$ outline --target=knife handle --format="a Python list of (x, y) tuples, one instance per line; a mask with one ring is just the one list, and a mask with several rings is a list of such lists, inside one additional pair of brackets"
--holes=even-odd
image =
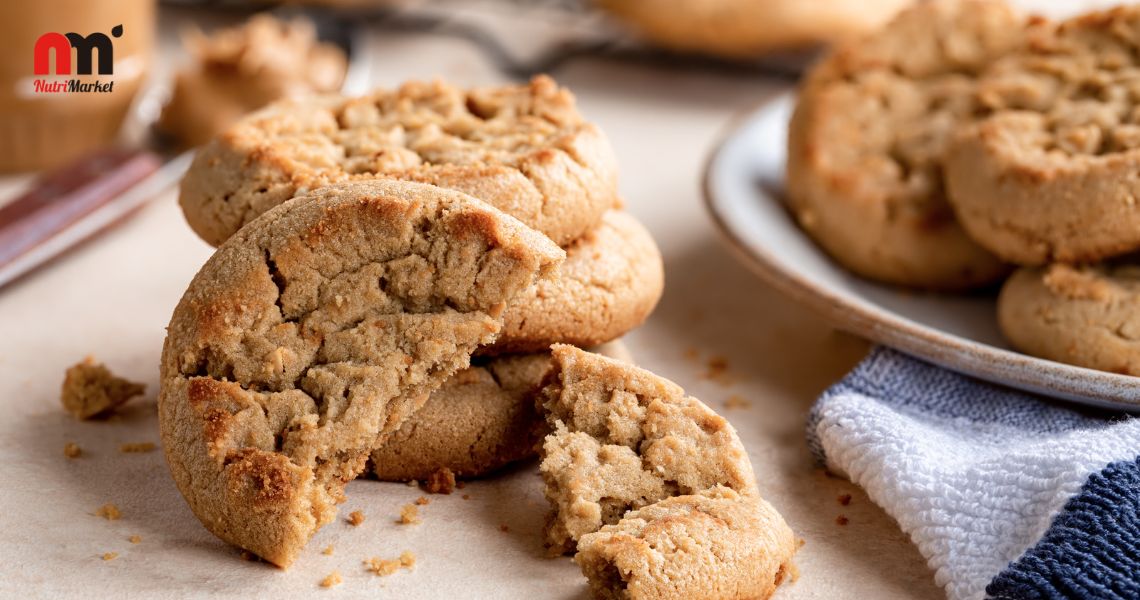
[(110, 148), (95, 152), (63, 167), (45, 174), (36, 179), (28, 190), (0, 208), (0, 270), (43, 243), (66, 230), (100, 208), (106, 205), (157, 170), (163, 162), (151, 151)]

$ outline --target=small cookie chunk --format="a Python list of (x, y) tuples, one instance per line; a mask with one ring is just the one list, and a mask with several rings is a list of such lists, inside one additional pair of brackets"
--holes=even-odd
[(616, 524), (604, 526), (597, 532), (584, 535), (579, 542), (575, 560), (588, 580), (594, 597), (599, 599), (664, 600), (768, 598), (785, 577), (796, 549), (795, 537), (785, 521), (771, 505), (758, 497), (741, 495), (728, 488), (717, 486), (697, 494), (669, 498), (629, 513)]
[(554, 507), (547, 524), (547, 543), (553, 552), (572, 552), (581, 536), (618, 521), (627, 512), (668, 497), (695, 493), (720, 484), (747, 495), (757, 495), (755, 479), (748, 456), (731, 424), (671, 382), (639, 368), (561, 344), (551, 348), (555, 372), (550, 383), (542, 392), (542, 405), (552, 432), (543, 442), (541, 470), (545, 483), (545, 495)]
[(1034, 28), (1025, 46), (994, 64), (980, 83), (978, 96), (992, 114), (960, 134), (946, 156), (946, 176), (951, 200), (962, 224), (979, 243), (1011, 262), (1035, 267), (1050, 262), (1094, 262), (1140, 248), (1140, 181), (1136, 176), (1140, 163), (1140, 6), (1130, 6), (1085, 15), (1057, 24)]
[(1003, 3), (991, 0), (935, 1), (917, 4), (903, 12), (881, 31), (839, 46), (812, 69), (801, 90), (788, 134), (787, 200), (802, 228), (838, 262), (863, 277), (888, 283), (932, 290), (955, 291), (987, 285), (999, 280), (1008, 270), (998, 259), (969, 238), (956, 221), (943, 185), (942, 159), (951, 136), (975, 110), (973, 95), (978, 75), (988, 64), (1020, 43), (1024, 21)]
[[(493, 472), (508, 464), (537, 455), (536, 446), (543, 434), (543, 419), (535, 405), (535, 398), (551, 369), (550, 354), (545, 352), (483, 359), (452, 377), (379, 448), (371, 453), (371, 472), (382, 481), (422, 480), (430, 483), (437, 472), (444, 468), (455, 477), (467, 478), (479, 477)], [(628, 362), (629, 352), (619, 341), (592, 350)]]
[(613, 151), (601, 131), (578, 113), (573, 96), (544, 75), (525, 85), (463, 90), (441, 83), (409, 82), (395, 91), (378, 91), (360, 98), (321, 98), (277, 103), (244, 119), (201, 149), (181, 184), (180, 203), (191, 227), (206, 241), (216, 246), (267, 209), (322, 185), (345, 180), (392, 178), (424, 182), (462, 191), (493, 205), (543, 233), (563, 246), (595, 227), (605, 212), (617, 204), (617, 168)]
[(292, 563), (315, 530), (333, 520), (346, 483), (362, 471), (371, 450), (380, 444), (450, 376), (468, 366), (470, 352), (496, 335), (506, 303), (540, 276), (548, 275), (565, 255), (550, 240), (494, 208), (464, 194), (424, 184), (395, 181), (367, 181), (330, 186), (275, 208), (223, 244), (195, 277), (173, 314), (163, 351), (159, 413), (163, 449), (175, 481), (196, 515), (212, 533), (283, 568)]
[(1032, 355), (1079, 366), (1131, 375), (1140, 375), (1140, 265), (1122, 263), (1080, 267), (1056, 264), (1043, 268), (1023, 268), (1014, 273), (1005, 284), (998, 299), (998, 317), (1002, 332), (1017, 349)]
[(877, 29), (911, 0), (717, 0), (599, 0), (599, 5), (633, 27), (651, 42), (676, 51), (689, 52), (735, 59), (748, 59), (775, 50), (799, 49)]
[(479, 350), (479, 354), (545, 352), (553, 343), (564, 343), (586, 348), (614, 340), (640, 325), (653, 310), (663, 291), (664, 275), (661, 255), (651, 235), (632, 215), (618, 211), (608, 211), (600, 225), (566, 248), (567, 258), (554, 275), (537, 283), (512, 302), (505, 315), (503, 330), (494, 343)]
[(61, 392), (61, 400), (63, 407), (77, 419), (87, 419), (106, 416), (132, 398), (145, 393), (145, 385), (137, 383), (115, 376), (104, 365), (97, 363), (93, 357), (89, 356), (81, 362), (67, 369)]

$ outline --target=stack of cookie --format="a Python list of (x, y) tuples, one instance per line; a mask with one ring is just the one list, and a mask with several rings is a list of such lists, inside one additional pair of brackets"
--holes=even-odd
[(961, 291), (990, 286), (1020, 267), (1006, 282), (997, 304), (1002, 331), (1017, 348), (1037, 356), (1103, 370), (1140, 375), (1140, 321), (1132, 321), (1140, 285), (1127, 255), (1140, 248), (1140, 87), (1140, 8), (1130, 7), (1085, 15), (1058, 23), (1021, 16), (998, 0), (942, 0), (915, 5), (877, 33), (839, 47), (816, 66), (805, 81), (790, 128), (787, 181), (789, 205), (803, 228), (840, 263), (869, 279), (934, 291)]
[(1140, 314), (1135, 310), (1140, 299), (1140, 270), (1132, 253), (1140, 248), (1140, 6), (1130, 6), (1035, 26), (1019, 49), (993, 64), (979, 83), (978, 97), (986, 116), (963, 131), (947, 154), (945, 171), (953, 204), (964, 228), (981, 245), (1020, 268), (1005, 282), (997, 306), (1002, 333), (1019, 349), (1044, 358), (1117, 373), (1140, 375)]
[(646, 319), (662, 293), (663, 272), (660, 254), (651, 236), (635, 218), (619, 209), (616, 161), (604, 134), (577, 111), (573, 96), (548, 77), (537, 77), (527, 85), (465, 91), (442, 83), (408, 83), (393, 91), (378, 91), (361, 98), (332, 98), (280, 103), (247, 117), (201, 150), (182, 183), (180, 201), (189, 224), (208, 242), (218, 245), (263, 212), (299, 194), (333, 183), (388, 178), (422, 182), (468, 193), (517, 218), (565, 248), (566, 259), (554, 276), (540, 281), (511, 304), (495, 342), (479, 349), (473, 367), (448, 381), (407, 424), (373, 454), (373, 473), (383, 480), (423, 480), (442, 470), (450, 477), (474, 477), (533, 454), (541, 420), (531, 401), (549, 368), (549, 347), (556, 342), (592, 347), (617, 339)]
[[(535, 454), (543, 423), (534, 399), (551, 367), (549, 347), (558, 342), (593, 348), (622, 358), (624, 350), (616, 340), (648, 317), (664, 287), (661, 257), (653, 239), (638, 221), (618, 208), (616, 162), (605, 135), (577, 112), (572, 95), (544, 76), (526, 85), (464, 91), (441, 83), (413, 83), (360, 98), (324, 98), (278, 103), (246, 118), (202, 148), (182, 183), (180, 201), (190, 226), (207, 242), (222, 247), (203, 271), (217, 270), (212, 279), (229, 278), (236, 266), (210, 266), (232, 254), (260, 262), (275, 287), (281, 322), (259, 342), (256, 326), (227, 343), (224, 335), (204, 333), (212, 316), (200, 313), (220, 282), (195, 282), (172, 323), (169, 345), (190, 347), (165, 365), (164, 397), (207, 394), (204, 388), (187, 385), (192, 375), (220, 374), (222, 382), (239, 381), (245, 389), (259, 389), (259, 370), (273, 374), (267, 391), (280, 391), (298, 385), (318, 397), (310, 366), (301, 371), (307, 380), (289, 382), (295, 364), (328, 362), (328, 332), (310, 332), (323, 341), (318, 352), (289, 345), (292, 327), (312, 328), (313, 314), (366, 313), (392, 296), (432, 296), (429, 282), (455, 268), (471, 268), (484, 275), (466, 283), (479, 288), (498, 286), (501, 274), (486, 271), (494, 261), (473, 251), (427, 268), (421, 260), (374, 274), (380, 287), (361, 296), (356, 274), (339, 284), (333, 274), (346, 267), (338, 262), (319, 267), (303, 294), (285, 275), (283, 264), (315, 259), (273, 255), (270, 248), (296, 238), (317, 247), (287, 215), (301, 214), (299, 203), (351, 199), (364, 204), (414, 198), (470, 194), (510, 215), (564, 252), (565, 260), (533, 285), (497, 291), (511, 300), (499, 316), (495, 334), (484, 338), (471, 364), (410, 405), (390, 408), (381, 442), (371, 449), (372, 471), (383, 480), (426, 479), (442, 471), (449, 477), (475, 477)], [(242, 354), (257, 353), (247, 345), (266, 346), (266, 364), (218, 359), (240, 345)], [(253, 282), (236, 282), (226, 294), (257, 296)], [(178, 456), (170, 459), (176, 475), (195, 471)], [(409, 180), (405, 187), (367, 187), (370, 181)], [(378, 227), (362, 239), (381, 244), (387, 231)], [(195, 439), (178, 441), (174, 431), (168, 448), (192, 446)], [(264, 256), (246, 256), (255, 236)], [(424, 336), (443, 344), (449, 334), (435, 331)], [(374, 347), (365, 362), (383, 361), (384, 355)], [(271, 560), (282, 552), (260, 548), (254, 551)], [(402, 301), (406, 310), (419, 313), (418, 302)], [(184, 490), (192, 505), (200, 490)], [(428, 221), (449, 218), (449, 214), (424, 215)], [(214, 378), (194, 385), (222, 387)], [(201, 348), (225, 346), (204, 357)], [(175, 429), (181, 417), (171, 415), (168, 427)], [(344, 252), (330, 240), (332, 254)], [(351, 464), (338, 477), (348, 480)], [(230, 312), (228, 303), (213, 312)]]

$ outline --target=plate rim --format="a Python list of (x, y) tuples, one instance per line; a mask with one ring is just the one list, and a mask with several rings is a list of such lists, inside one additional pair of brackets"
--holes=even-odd
[[(703, 204), (721, 240), (735, 257), (756, 275), (782, 293), (824, 317), (837, 328), (954, 371), (1000, 385), (1016, 388), (1069, 402), (1116, 410), (1140, 411), (1140, 378), (1090, 369), (1035, 357), (967, 338), (917, 322), (869, 302), (853, 302), (780, 265), (770, 253), (749, 243), (722, 213), (722, 205), (729, 201), (718, 197), (713, 179), (715, 170), (728, 146), (740, 137), (748, 124), (764, 116), (783, 102), (794, 102), (795, 91), (782, 91), (733, 116), (717, 134), (703, 164), (700, 185)], [(1005, 365), (1005, 371), (999, 371), (998, 365)]]

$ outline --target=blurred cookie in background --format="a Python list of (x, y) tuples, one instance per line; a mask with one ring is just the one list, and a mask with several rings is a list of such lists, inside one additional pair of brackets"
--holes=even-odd
[(318, 41), (314, 24), (300, 17), (285, 22), (267, 14), (257, 14), (241, 26), (223, 29), (209, 36), (196, 29), (187, 31), (182, 42), (194, 62), (177, 73), (171, 98), (162, 113), (158, 126), (162, 132), (175, 138), (181, 146), (195, 146), (204, 143), (245, 114), (278, 99), (339, 90), (347, 69), (347, 58), (342, 50), (334, 45)]
[(884, 24), (913, 0), (595, 0), (598, 6), (614, 15), (652, 43), (674, 51), (700, 54), (733, 59), (747, 59), (770, 52), (806, 48), (874, 30)]

